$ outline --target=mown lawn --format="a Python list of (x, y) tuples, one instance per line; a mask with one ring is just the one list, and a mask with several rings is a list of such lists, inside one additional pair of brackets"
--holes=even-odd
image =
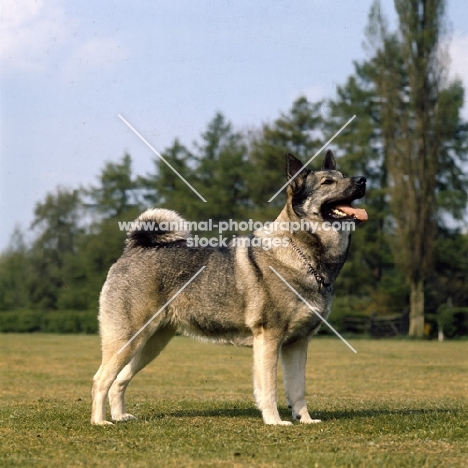
[[(174, 339), (162, 355), (136, 377), (128, 390), (128, 409), (140, 420), (108, 427), (94, 427), (89, 424), (91, 380), (100, 363), (98, 336), (24, 335), (0, 334), (0, 466), (64, 467), (68, 466), (129, 467), (149, 466), (208, 467), (258, 466), (265, 467), (468, 467), (468, 342), (382, 341), (352, 340), (352, 344), (359, 352), (355, 355), (336, 338), (317, 338), (310, 343), (308, 370), (308, 400), (312, 416), (324, 420), (321, 424), (310, 426), (275, 427), (263, 425), (259, 412), (253, 407), (250, 350), (204, 344), (183, 338)], [(283, 418), (290, 418), (281, 390), (279, 400)]]

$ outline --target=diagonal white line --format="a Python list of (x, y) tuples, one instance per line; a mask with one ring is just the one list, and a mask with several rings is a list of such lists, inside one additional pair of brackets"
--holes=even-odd
[(298, 172), (285, 183), (278, 191), (278, 192), (269, 199), (268, 202), (271, 202), (275, 197), (281, 193), (284, 188), (289, 185), (291, 181), (295, 179), (306, 167), (315, 157), (319, 155), (321, 151), (329, 145), (351, 122), (357, 116), (355, 115), (347, 121), (348, 122), (339, 129), (332, 138), (331, 138), (309, 159)]
[(135, 128), (120, 114), (118, 114), (118, 117), (138, 136), (157, 156), (185, 183), (203, 202), (207, 202), (203, 197), (184, 177), (168, 162), (164, 158)]
[(319, 318), (324, 323), (347, 345), (354, 353), (358, 353), (339, 333), (330, 323), (317, 312), (316, 308), (312, 307), (301, 294), (296, 291), (275, 269), (271, 266), (268, 267), (292, 290)]
[(147, 321), (132, 337), (125, 345), (121, 347), (117, 354), (118, 354), (126, 348), (145, 328), (165, 309), (184, 289), (207, 267), (203, 265), (194, 276), (178, 290), (176, 294), (170, 299), (154, 314), (152, 318)]

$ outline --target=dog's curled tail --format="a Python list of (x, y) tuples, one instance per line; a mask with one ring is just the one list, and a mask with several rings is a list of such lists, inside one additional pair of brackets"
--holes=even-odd
[(137, 248), (149, 248), (161, 246), (180, 241), (185, 241), (191, 236), (190, 227), (190, 223), (182, 218), (179, 214), (171, 210), (163, 209), (148, 209), (139, 216), (134, 222), (130, 223), (125, 242), (125, 250)]

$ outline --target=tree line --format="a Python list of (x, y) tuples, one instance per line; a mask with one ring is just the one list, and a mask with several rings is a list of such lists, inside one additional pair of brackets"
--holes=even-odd
[(466, 220), (468, 177), (466, 166), (468, 155), (468, 125), (460, 116), (464, 100), (464, 90), (460, 81), (446, 79), (446, 64), (439, 47), (444, 21), (444, 2), (439, 0), (397, 0), (395, 4), (399, 20), (398, 30), (390, 31), (377, 1), (371, 9), (365, 38), (371, 58), (354, 64), (354, 72), (338, 89), (332, 100), (313, 102), (302, 96), (293, 102), (290, 109), (272, 121), (246, 131), (237, 131), (222, 113), (216, 113), (195, 144), (189, 145), (177, 139), (161, 154), (209, 203), (203, 203), (176, 174), (158, 158), (153, 158), (153, 169), (145, 175), (133, 173), (131, 156), (126, 154), (119, 160), (106, 163), (91, 186), (74, 188), (58, 187), (36, 204), (31, 229), (33, 241), (26, 243), (20, 228), (13, 232), (10, 245), (0, 256), (0, 329), (15, 329), (14, 311), (27, 310), (37, 318), (42, 311), (53, 311), (54, 317), (71, 317), (78, 324), (77, 311), (90, 311), (87, 317), (95, 317), (99, 293), (109, 268), (121, 255), (125, 233), (119, 230), (118, 221), (132, 221), (144, 208), (156, 206), (173, 209), (190, 221), (256, 220), (264, 222), (274, 220), (285, 201), (283, 194), (270, 203), (266, 202), (285, 182), (285, 153), (291, 152), (306, 163), (352, 115), (357, 117), (333, 142), (339, 168), (345, 175), (364, 175), (368, 181), (368, 190), (364, 201), (370, 220), (354, 233), (350, 255), (336, 284), (336, 296), (332, 319), (343, 326), (343, 317), (400, 314), (407, 309), (409, 316), (409, 333), (414, 336), (432, 333), (443, 323), (449, 335), (468, 334), (468, 235), (459, 228)]

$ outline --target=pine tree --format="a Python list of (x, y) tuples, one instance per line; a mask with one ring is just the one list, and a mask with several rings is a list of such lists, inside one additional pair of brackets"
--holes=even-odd
[(125, 154), (120, 163), (111, 162), (107, 162), (101, 172), (98, 178), (98, 185), (82, 191), (89, 197), (91, 202), (87, 207), (93, 207), (99, 215), (105, 218), (116, 217), (120, 217), (131, 208), (139, 206), (139, 198), (137, 182), (132, 173), (132, 161), (130, 155)]
[[(444, 213), (460, 217), (466, 204), (466, 178), (462, 164), (466, 157), (467, 125), (460, 119), (460, 111), (463, 104), (463, 89), (459, 82), (448, 83), (444, 81), (444, 63), (440, 58), (440, 38), (443, 31), (444, 2), (437, 0), (397, 0), (396, 4), (399, 20), (399, 27), (397, 33), (390, 33), (381, 12), (379, 2), (375, 2), (371, 10), (367, 36), (372, 55), (371, 59), (361, 64), (356, 64), (356, 73), (339, 92), (339, 97), (332, 107), (336, 116), (343, 112), (357, 113), (354, 136), (351, 131), (346, 132), (336, 141), (350, 155), (344, 158), (356, 167), (365, 162), (364, 173), (371, 183), (365, 203), (386, 216), (390, 208), (391, 224), (386, 223), (383, 217), (379, 228), (395, 235), (393, 246), (395, 262), (405, 276), (410, 290), (410, 335), (421, 336), (424, 332), (424, 283), (433, 270), (433, 251), (439, 223), (443, 221), (440, 215)], [(369, 142), (366, 156), (366, 138)], [(363, 231), (370, 228), (372, 222)]]
[(249, 200), (246, 177), (248, 172), (246, 155), (247, 151), (242, 134), (233, 130), (232, 125), (221, 113), (217, 113), (210, 122), (197, 145), (196, 157), (198, 161), (196, 171), (197, 185), (203, 193), (209, 203), (203, 204), (197, 203), (199, 211), (198, 218), (211, 219), (216, 222), (228, 219), (238, 220), (244, 218)]
[[(199, 199), (196, 193), (160, 158), (153, 158), (154, 172), (139, 178), (139, 183), (144, 190), (144, 197), (146, 205), (150, 207), (165, 208), (173, 210), (179, 213), (184, 217), (188, 219), (194, 219), (196, 212), (194, 209), (194, 203), (198, 203)], [(161, 154), (166, 161), (191, 185), (196, 184), (194, 169), (196, 163), (194, 155), (181, 143), (179, 139), (175, 139), (172, 145)]]
[(77, 240), (82, 230), (82, 205), (79, 191), (58, 188), (56, 193), (49, 193), (43, 202), (37, 203), (34, 212), (34, 219), (31, 226), (37, 231), (37, 238), (33, 243), (29, 255), (31, 272), (28, 278), (29, 295), (31, 304), (35, 307), (47, 309), (56, 309), (60, 290), (64, 287), (63, 274), (66, 255), (76, 253)]
[[(260, 130), (253, 136), (249, 152), (249, 162), (251, 169), (248, 173), (249, 193), (252, 199), (253, 211), (258, 220), (265, 221), (275, 219), (285, 202), (285, 193), (279, 194), (271, 203), (267, 202), (284, 184), (286, 180), (285, 175), (286, 164), (285, 159), (285, 154), (292, 153), (304, 162), (308, 161), (321, 146), (321, 102), (312, 103), (305, 97), (301, 97), (293, 102), (291, 109), (287, 113), (283, 113), (271, 124), (264, 124)], [(315, 167), (312, 162), (310, 168)]]

